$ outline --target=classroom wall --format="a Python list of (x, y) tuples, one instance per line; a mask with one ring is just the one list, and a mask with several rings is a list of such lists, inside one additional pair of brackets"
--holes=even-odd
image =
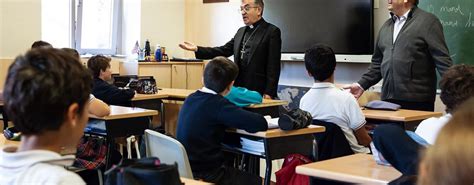
[[(185, 39), (196, 44), (207, 46), (223, 45), (232, 38), (239, 27), (244, 26), (240, 13), (237, 10), (242, 0), (231, 0), (227, 3), (215, 3), (205, 4), (200, 0), (186, 0), (186, 11)], [(377, 34), (382, 24), (388, 19), (389, 15), (387, 8), (387, 4), (386, 0), (374, 0), (378, 2), (379, 8), (374, 10), (374, 26), (375, 34)], [(194, 56), (192, 52), (187, 52), (186, 56)]]
[(142, 0), (141, 13), (141, 32), (140, 37), (141, 41), (140, 44), (143, 48), (146, 39), (150, 40), (152, 52), (154, 50), (157, 43), (166, 47), (166, 51), (169, 56), (184, 57), (184, 51), (178, 47), (178, 43), (184, 40), (185, 30), (185, 0)]
[[(201, 0), (186, 0), (185, 15), (186, 19), (185, 32), (185, 40), (203, 46), (213, 46), (222, 45), (229, 41), (235, 34), (239, 27), (244, 26), (240, 13), (237, 10), (241, 4), (241, 0), (230, 0), (229, 2), (204, 4)], [(186, 57), (194, 57), (194, 52), (186, 52)]]
[(41, 35), (41, 1), (37, 0), (0, 0), (0, 58), (13, 58), (27, 50), (31, 45), (33, 41), (40, 39)]

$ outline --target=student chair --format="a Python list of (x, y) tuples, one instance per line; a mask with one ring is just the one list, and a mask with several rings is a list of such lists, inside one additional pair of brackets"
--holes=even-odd
[(354, 154), (351, 148), (349, 143), (340, 127), (333, 123), (323, 121), (319, 120), (313, 120), (313, 125), (317, 125), (324, 126), (327, 130), (324, 132), (315, 134), (315, 138), (317, 142), (318, 146), (318, 161), (320, 161), (335, 158), (349, 155)]
[(169, 164), (178, 163), (178, 169), (180, 176), (186, 178), (193, 179), (192, 171), (191, 168), (186, 151), (184, 147), (180, 142), (175, 139), (155, 131), (148, 129), (145, 132), (146, 156), (149, 157), (158, 157), (161, 162)]

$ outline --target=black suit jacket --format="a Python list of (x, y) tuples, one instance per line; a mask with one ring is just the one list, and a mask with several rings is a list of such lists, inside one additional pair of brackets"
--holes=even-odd
[(262, 94), (267, 94), (275, 98), (280, 74), (281, 48), (281, 32), (279, 28), (272, 24), (268, 23), (263, 19), (258, 28), (254, 34), (254, 39), (247, 44), (252, 46), (248, 58), (248, 63), (240, 60), (240, 50), (245, 32), (246, 26), (240, 28), (232, 39), (224, 45), (219, 47), (198, 47), (198, 51), (195, 52), (196, 58), (203, 59), (211, 59), (218, 56), (222, 56), (229, 57), (234, 55), (234, 62), (239, 66), (239, 74), (233, 85), (244, 87), (258, 92)]

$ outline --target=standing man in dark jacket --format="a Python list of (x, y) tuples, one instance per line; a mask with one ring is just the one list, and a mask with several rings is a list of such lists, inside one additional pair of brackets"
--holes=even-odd
[(135, 96), (135, 91), (130, 89), (120, 89), (113, 85), (108, 83), (107, 81), (111, 80), (111, 69), (110, 63), (111, 59), (107, 57), (101, 55), (97, 55), (90, 58), (87, 63), (87, 67), (92, 71), (94, 79), (94, 85), (92, 90), (92, 94), (97, 98), (101, 100), (110, 105), (114, 105), (129, 106), (131, 105), (131, 99)]
[(211, 59), (217, 56), (223, 56), (228, 57), (234, 55), (234, 62), (239, 66), (239, 73), (234, 86), (241, 86), (259, 92), (264, 98), (269, 99), (276, 97), (277, 88), (279, 79), (280, 71), (281, 47), (281, 32), (279, 28), (274, 25), (267, 22), (262, 18), (264, 7), (263, 0), (243, 0), (240, 8), (243, 19), (246, 26), (240, 28), (232, 39), (223, 46), (217, 47), (205, 47), (197, 46), (188, 42), (180, 43), (180, 47), (186, 50), (195, 52), (196, 58), (205, 59)]
[(392, 17), (386, 21), (380, 30), (369, 70), (358, 82), (349, 86), (351, 92), (357, 98), (361, 96), (365, 90), (379, 82), (383, 77), (382, 94), (381, 99), (387, 101), (399, 104), (405, 109), (433, 111), (436, 92), (436, 68), (441, 75), (452, 65), (452, 62), (446, 44), (441, 23), (436, 16), (417, 8), (418, 0), (389, 0), (388, 8), (391, 12)]

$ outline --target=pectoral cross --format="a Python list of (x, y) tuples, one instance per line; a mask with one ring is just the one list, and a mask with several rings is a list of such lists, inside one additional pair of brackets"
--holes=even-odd
[(243, 60), (245, 53), (246, 53), (244, 48), (241, 48), (243, 49), (239, 52), (241, 52), (240, 59)]

